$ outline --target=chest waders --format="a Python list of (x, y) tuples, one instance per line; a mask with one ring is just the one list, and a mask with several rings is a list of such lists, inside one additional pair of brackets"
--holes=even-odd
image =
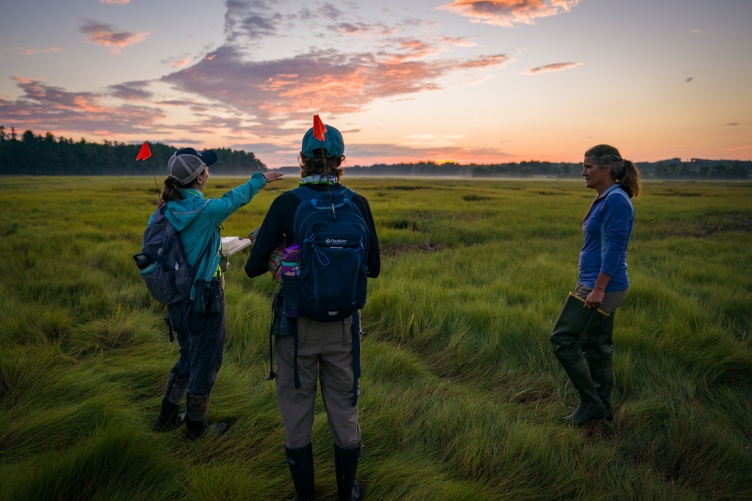
[(599, 309), (584, 309), (584, 300), (573, 293), (569, 293), (551, 334), (551, 343), (555, 354), (580, 396), (580, 404), (573, 414), (563, 418), (564, 422), (577, 425), (581, 425), (591, 420), (607, 418), (611, 419), (610, 395), (613, 384), (611, 358), (613, 347), (612, 340), (614, 313), (608, 314)]

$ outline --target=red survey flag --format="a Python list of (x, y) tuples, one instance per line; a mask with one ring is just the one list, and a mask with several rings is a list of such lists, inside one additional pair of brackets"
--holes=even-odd
[(148, 145), (148, 142), (144, 142), (136, 158), (137, 162), (139, 160), (145, 160), (152, 156), (152, 154)]
[(314, 115), (313, 128), (313, 134), (316, 139), (320, 141), (325, 141), (325, 135), (327, 131), (325, 126), (318, 115)]

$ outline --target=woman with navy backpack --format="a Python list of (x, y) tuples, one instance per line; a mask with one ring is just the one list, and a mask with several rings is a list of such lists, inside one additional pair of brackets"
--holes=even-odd
[(631, 198), (639, 195), (641, 188), (639, 171), (632, 162), (624, 159), (616, 148), (602, 144), (589, 149), (585, 154), (582, 174), (586, 187), (595, 190), (596, 194), (583, 219), (584, 242), (579, 259), (579, 273), (577, 286), (565, 303), (551, 335), (551, 342), (555, 354), (580, 396), (580, 405), (573, 413), (563, 418), (564, 423), (582, 425), (592, 420), (612, 418), (611, 393), (613, 385), (612, 355), (614, 346), (612, 338), (615, 311), (626, 298), (629, 281), (627, 273), (626, 254), (634, 223), (634, 213)]
[[(314, 470), (312, 439), (315, 399), (319, 383), (334, 444), (335, 467), (339, 500), (360, 500), (360, 489), (355, 479), (361, 448), (361, 432), (358, 422), (358, 393), (360, 330), (359, 311), (346, 308), (338, 312), (308, 310), (300, 303), (300, 312), (292, 313), (291, 297), (294, 280), (287, 282), (286, 253), (281, 258), (285, 311), (280, 313), (279, 294), (275, 297), (274, 351), (276, 355), (277, 373), (271, 372), (270, 379), (276, 378), (276, 394), (285, 432), (284, 447), (297, 498), (303, 500), (314, 499)], [(314, 116), (314, 126), (304, 135), (300, 156), (301, 179), (299, 188), (280, 194), (273, 202), (260, 228), (256, 242), (244, 269), (250, 278), (267, 273), (269, 258), (280, 245), (296, 252), (300, 248), (302, 267), (306, 267), (306, 251), (330, 270), (337, 270), (337, 255), (347, 260), (360, 255), (363, 276), (358, 277), (364, 287), (367, 277), (376, 278), (380, 271), (379, 246), (371, 210), (366, 198), (341, 185), (339, 181), (343, 173), (344, 143), (341, 132)], [(350, 239), (364, 242), (362, 247), (351, 248), (347, 238), (339, 238), (320, 230), (316, 235), (300, 235), (295, 232), (307, 226), (302, 222), (321, 217), (319, 229), (329, 224), (330, 231), (336, 232), (338, 219), (346, 227), (363, 229), (362, 238)], [(332, 286), (339, 278), (335, 272), (322, 281), (321, 286)], [(320, 208), (317, 215), (304, 210), (315, 205)], [(315, 294), (303, 294), (297, 297), (304, 301)]]

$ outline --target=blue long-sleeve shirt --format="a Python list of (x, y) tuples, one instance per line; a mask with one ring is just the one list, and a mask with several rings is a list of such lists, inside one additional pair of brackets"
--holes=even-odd
[(593, 287), (600, 272), (612, 276), (606, 288), (607, 293), (626, 290), (629, 285), (626, 260), (626, 254), (634, 223), (634, 211), (629, 197), (618, 183), (606, 189), (601, 195), (596, 197), (583, 223), (584, 244), (580, 253), (578, 282), (589, 287)]

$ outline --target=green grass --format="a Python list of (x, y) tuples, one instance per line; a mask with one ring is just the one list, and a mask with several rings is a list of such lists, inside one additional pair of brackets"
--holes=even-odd
[[(580, 220), (593, 194), (580, 182), (545, 180), (509, 181), (354, 179), (347, 183), (370, 200), (382, 248), (382, 275), (369, 283), (369, 300), (364, 312), (363, 376), (360, 409), (365, 451), (357, 476), (368, 499), (466, 500), (607, 499), (752, 499), (752, 183), (649, 183), (635, 205), (637, 218), (628, 258), (632, 287), (615, 323), (615, 421), (574, 429), (560, 425), (557, 420), (575, 406), (577, 397), (551, 352), (548, 336), (567, 292), (575, 286), (581, 235)], [(151, 431), (168, 371), (177, 358), (177, 343), (168, 343), (161, 306), (149, 298), (130, 256), (140, 248), (143, 227), (156, 202), (152, 178), (65, 178), (4, 178), (0, 219), (0, 271), (3, 308), (0, 336), (0, 499), (291, 499), (294, 493), (282, 450), (284, 434), (268, 372), (268, 333), (273, 283), (268, 275), (250, 281), (242, 271), (246, 255), (233, 257), (227, 277), (228, 341), (209, 416), (229, 422), (231, 429), (217, 440), (184, 441), (180, 431), (160, 435)], [(322, 403), (317, 401), (314, 444), (317, 492), (323, 500), (335, 497), (333, 448)], [(296, 184), (289, 180), (271, 185), (225, 223), (223, 235), (245, 235), (260, 224), (273, 197)], [(206, 194), (218, 196), (241, 180), (213, 177)]]

